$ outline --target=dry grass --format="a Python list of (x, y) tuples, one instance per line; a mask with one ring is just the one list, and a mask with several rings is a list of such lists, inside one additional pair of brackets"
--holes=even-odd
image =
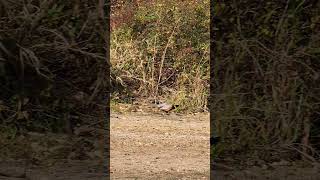
[[(180, 110), (198, 111), (205, 109), (207, 104), (209, 76), (209, 1), (201, 2), (196, 1), (192, 6), (188, 2), (168, 1), (163, 0), (156, 3), (142, 3), (137, 7), (133, 8), (128, 15), (132, 17), (124, 18), (126, 14), (118, 15), (123, 11), (116, 9), (111, 19), (114, 17), (114, 24), (118, 24), (111, 33), (111, 55), (112, 71), (118, 79), (118, 82), (134, 93), (131, 95), (140, 98), (145, 98), (164, 99), (179, 104)], [(131, 6), (123, 6), (123, 10)], [(197, 29), (191, 29), (197, 24)]]
[[(319, 105), (319, 64), (317, 60), (320, 55), (313, 50), (319, 49), (319, 32), (312, 21), (302, 20), (306, 15), (312, 19), (319, 12), (308, 3), (294, 3), (278, 5), (277, 2), (263, 3), (263, 6), (259, 6), (255, 3), (249, 4), (242, 2), (227, 4), (221, 3), (216, 4), (217, 15), (215, 20), (216, 35), (214, 41), (214, 62), (212, 67), (214, 76), (212, 82), (211, 113), (214, 129), (223, 139), (224, 143), (214, 151), (227, 153), (234, 152), (251, 152), (257, 149), (268, 150), (270, 160), (271, 156), (286, 157), (282, 154), (292, 154), (288, 158), (297, 158), (296, 153), (307, 159), (313, 161), (318, 158), (319, 147), (309, 142), (318, 135)], [(273, 11), (276, 6), (279, 11)]]
[(9, 1), (5, 0), (0, 2), (1, 16), (0, 42), (1, 46), (0, 55), (1, 61), (0, 84), (2, 91), (0, 97), (1, 112), (0, 120), (4, 127), (17, 128), (20, 134), (23, 130), (64, 132), (70, 118), (76, 116), (81, 118), (72, 123), (82, 123), (82, 116), (97, 116), (96, 110), (105, 98), (104, 93), (107, 89), (108, 83), (107, 66), (105, 50), (106, 43), (105, 36), (107, 30), (101, 20), (101, 8), (98, 4), (87, 1), (68, 2), (42, 1)]

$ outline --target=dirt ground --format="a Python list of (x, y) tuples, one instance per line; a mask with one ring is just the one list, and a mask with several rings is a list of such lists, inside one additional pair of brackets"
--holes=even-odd
[(209, 136), (210, 132), (209, 125), (209, 114), (190, 115), (164, 114), (145, 114), (136, 112), (123, 115), (115, 114), (111, 114), (111, 179), (209, 179)]
[(202, 113), (194, 115), (161, 114), (134, 112), (135, 113), (120, 114), (112, 113), (111, 118), (111, 179), (206, 179), (221, 180), (265, 180), (315, 180), (320, 179), (320, 169), (317, 164), (307, 167), (305, 163), (280, 161), (270, 164), (262, 164), (262, 166), (254, 166), (247, 168), (235, 168), (230, 164), (217, 164), (215, 169), (210, 174), (209, 161), (209, 113)]
[[(215, 168), (210, 175), (209, 160), (209, 113), (200, 113), (192, 115), (180, 115), (176, 113), (170, 113), (170, 114), (143, 112), (136, 111), (122, 114), (114, 112), (111, 115), (111, 179), (166, 179), (170, 180), (195, 179), (207, 179), (222, 180), (248, 180), (252, 179), (259, 180), (284, 180), (288, 179), (293, 180), (315, 180), (320, 179), (320, 167), (317, 163), (312, 166), (303, 163), (283, 162), (278, 162), (271, 164), (259, 166), (253, 166), (249, 168), (237, 168), (230, 164), (216, 164)], [(26, 170), (24, 162), (0, 161), (0, 180), (98, 180), (106, 178), (104, 163), (100, 156), (91, 159), (77, 160), (73, 159), (59, 160), (53, 164), (43, 165), (35, 165), (29, 166)], [(69, 146), (74, 147), (74, 143), (63, 144), (69, 141), (63, 137), (51, 137), (64, 143), (57, 144), (49, 149), (58, 147), (64, 149), (63, 146)], [(90, 150), (84, 150), (90, 146), (87, 144), (84, 149), (77, 152), (87, 152), (89, 155), (96, 151), (94, 148)], [(66, 155), (66, 150), (62, 152)], [(80, 154), (81, 158), (85, 155)], [(87, 138), (86, 143), (89, 142)]]

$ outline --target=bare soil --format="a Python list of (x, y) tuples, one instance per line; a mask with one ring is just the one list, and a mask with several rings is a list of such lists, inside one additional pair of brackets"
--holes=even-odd
[(209, 159), (210, 155), (209, 148), (209, 136), (210, 132), (209, 125), (209, 114), (188, 115), (166, 114), (147, 114), (135, 112), (121, 115), (112, 113), (111, 120), (111, 179), (209, 179), (209, 174), (210, 164)]
[(320, 179), (320, 170), (317, 164), (312, 165), (304, 162), (291, 162), (283, 161), (270, 164), (261, 164), (256, 166), (246, 167), (238, 167), (230, 163), (225, 164), (217, 163), (212, 171), (210, 177), (209, 156), (209, 113), (201, 113), (194, 115), (163, 114), (136, 112), (121, 114), (112, 113), (111, 120), (111, 179), (207, 179), (222, 180), (248, 180), (252, 179), (257, 180), (315, 180)]
[[(223, 164), (219, 163), (215, 164), (210, 176), (209, 153), (209, 113), (200, 113), (191, 115), (180, 115), (176, 113), (162, 114), (163, 113), (147, 112), (137, 112), (123, 113), (123, 114), (113, 112), (111, 116), (111, 179), (203, 179), (226, 180), (248, 180), (253, 179), (284, 180), (288, 179), (293, 180), (315, 180), (320, 179), (320, 173), (318, 164), (311, 165), (299, 162), (279, 162), (271, 164), (264, 164), (248, 167), (238, 167), (231, 163)], [(106, 178), (104, 163), (99, 155), (89, 159), (97, 149), (84, 150), (90, 146), (86, 145), (78, 152), (72, 152), (62, 151), (61, 154), (69, 154), (69, 159), (61, 160), (56, 159), (54, 163), (35, 165), (29, 165), (27, 169), (24, 161), (0, 161), (0, 180), (98, 180)], [(64, 149), (63, 146), (76, 146), (65, 138), (52, 135), (56, 142), (64, 142), (54, 144), (60, 149)], [(85, 157), (81, 152), (87, 152), (87, 158), (80, 160), (75, 160), (79, 157)], [(43, 150), (44, 153), (49, 150)]]

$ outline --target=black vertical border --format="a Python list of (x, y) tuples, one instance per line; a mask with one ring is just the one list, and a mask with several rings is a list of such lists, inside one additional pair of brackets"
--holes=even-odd
[(104, 125), (103, 123), (104, 130), (102, 146), (103, 148), (103, 157), (102, 162), (104, 162), (103, 165), (103, 169), (104, 177), (103, 179), (109, 180), (110, 178), (110, 70), (111, 66), (110, 61), (110, 16), (111, 4), (110, 0), (98, 0), (98, 5), (101, 12), (99, 13), (101, 25), (103, 26), (104, 32), (103, 36), (101, 36), (105, 38), (105, 45), (104, 45), (106, 60), (105, 58), (104, 69), (104, 70), (100, 71), (106, 73), (101, 76), (106, 76), (106, 80), (107, 88), (105, 93), (104, 91), (104, 98), (106, 105), (104, 108)]
[[(216, 35), (214, 29), (214, 3), (217, 3), (213, 0), (210, 0), (210, 87), (209, 92), (210, 90), (208, 102), (210, 115), (210, 139), (213, 135), (214, 133), (214, 115), (211, 103), (212, 103), (213, 94), (214, 90), (214, 80), (213, 82), (214, 76), (214, 62), (215, 64), (214, 57), (215, 52), (214, 43), (214, 39)], [(211, 142), (210, 145), (210, 179), (213, 179), (212, 175), (213, 165), (213, 156)]]
[(107, 19), (106, 24), (107, 31), (106, 38), (106, 47), (107, 73), (106, 72), (107, 76), (108, 85), (106, 97), (107, 101), (106, 114), (106, 119), (105, 126), (107, 134), (105, 134), (106, 138), (105, 146), (106, 156), (107, 161), (106, 164), (107, 170), (106, 168), (107, 174), (107, 179), (109, 180), (110, 178), (110, 70), (111, 66), (110, 57), (110, 18), (111, 4), (111, 0), (106, 0), (107, 5), (105, 7), (106, 15)]

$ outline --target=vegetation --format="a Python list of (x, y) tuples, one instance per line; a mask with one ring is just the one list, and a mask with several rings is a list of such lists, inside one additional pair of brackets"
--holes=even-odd
[(319, 158), (319, 128), (320, 72), (320, 42), (319, 9), (320, 5), (318, 1), (249, 1), (238, 1), (226, 2), (218, 1), (213, 8), (213, 43), (211, 75), (211, 94), (210, 107), (212, 119), (212, 129), (222, 137), (222, 143), (214, 150), (219, 153), (253, 152), (257, 157), (267, 160), (275, 160), (282, 158), (284, 154), (290, 154), (288, 158), (295, 159), (301, 154), (305, 159), (313, 161)]
[[(252, 1), (248, 2), (242, 1), (217, 1), (212, 8), (212, 40), (211, 63), (209, 63), (209, 1), (143, 1), (125, 2), (114, 4), (111, 19), (112, 23), (111, 42), (111, 60), (114, 86), (122, 86), (124, 91), (116, 91), (112, 94), (115, 99), (120, 96), (119, 100), (130, 102), (130, 97), (148, 98), (152, 97), (169, 99), (181, 105), (182, 110), (193, 111), (206, 108), (209, 95), (209, 83), (211, 95), (209, 102), (213, 134), (221, 136), (222, 142), (213, 148), (215, 157), (224, 157), (228, 155), (241, 152), (262, 159), (273, 161), (281, 158), (296, 159), (301, 156), (307, 160), (317, 160), (319, 148), (317, 143), (319, 134), (319, 85), (320, 76), (318, 59), (320, 50), (319, 27), (319, 3), (315, 1)], [(210, 72), (212, 81), (208, 81)], [(211, 64), (211, 72), (208, 65)]]
[(105, 107), (108, 87), (108, 71), (106, 57), (107, 27), (104, 21), (108, 15), (103, 13), (103, 4), (98, 4), (93, 1), (41, 1), (35, 0), (25, 1), (21, 0), (9, 1), (0, 1), (0, 61), (0, 118), (1, 144), (5, 147), (9, 147), (16, 135), (22, 135), (30, 131), (38, 132), (71, 133), (78, 124), (82, 125), (95, 123), (101, 125), (100, 121), (104, 116), (102, 107)]
[(136, 1), (133, 3), (128, 2), (118, 5), (114, 4), (112, 8), (111, 23), (112, 27), (111, 36), (111, 58), (113, 78), (114, 85), (121, 86), (128, 91), (121, 92), (117, 91), (114, 92), (114, 97), (120, 96), (122, 101), (126, 98), (128, 103), (131, 97), (143, 99), (148, 98), (165, 99), (178, 104), (180, 110), (198, 111), (206, 109), (209, 90), (209, 38), (210, 40), (209, 27), (210, 20), (209, 1), (176, 1), (163, 0), (159, 1)]
[[(181, 111), (200, 111), (210, 107), (212, 131), (221, 137), (221, 143), (212, 148), (216, 157), (243, 152), (271, 162), (280, 158), (297, 159), (300, 155), (307, 160), (313, 161), (319, 159), (320, 66), (320, 3), (316, 1), (217, 1), (212, 8), (212, 50), (209, 54), (210, 38), (209, 26), (210, 22), (209, 0), (169, 1), (171, 0), (137, 1), (113, 1), (111, 20), (111, 45), (110, 50), (112, 95), (114, 102), (132, 102), (133, 98), (142, 99), (152, 98), (169, 100), (178, 104)], [(101, 104), (107, 103), (105, 94), (108, 90), (109, 69), (106, 60), (107, 25), (103, 24), (104, 14), (99, 5), (90, 1), (19, 1), (0, 1), (0, 89), (0, 117), (2, 144), (11, 144), (6, 140), (28, 131), (64, 133), (71, 131), (76, 124), (95, 124), (102, 116)]]

